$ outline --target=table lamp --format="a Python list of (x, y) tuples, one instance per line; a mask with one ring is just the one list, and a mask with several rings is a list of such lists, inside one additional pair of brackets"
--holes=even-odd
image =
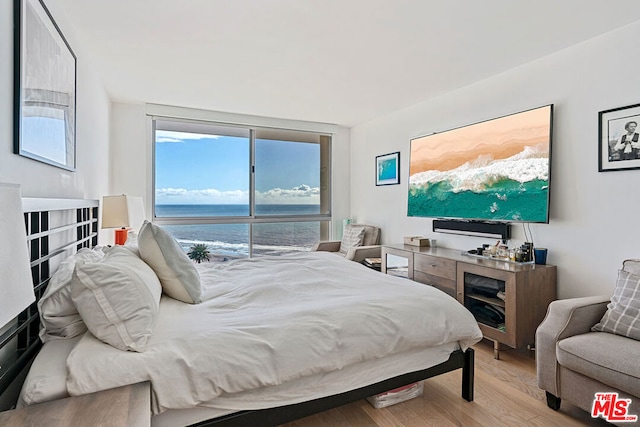
[(0, 298), (0, 328), (8, 324), (23, 310), (35, 301), (35, 297), (30, 263), (30, 259), (19, 185), (0, 183), (0, 234), (3, 238), (3, 243), (0, 247)]
[(143, 202), (142, 197), (135, 197), (124, 195), (104, 196), (102, 206), (102, 229), (115, 228), (115, 244), (122, 245), (126, 242), (128, 233), (131, 228), (136, 229), (140, 228), (145, 218)]

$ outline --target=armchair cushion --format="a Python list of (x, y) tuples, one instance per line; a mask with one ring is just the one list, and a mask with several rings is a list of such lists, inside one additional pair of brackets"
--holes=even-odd
[(363, 241), (363, 246), (367, 246), (378, 245), (380, 244), (380, 228), (375, 226), (367, 225), (362, 225), (365, 229), (365, 233)]
[(345, 255), (345, 259), (346, 259), (358, 262), (362, 262), (366, 258), (381, 258), (381, 245), (371, 245), (369, 246), (363, 246), (351, 248)]
[(345, 228), (340, 247), (339, 252), (346, 254), (350, 249), (355, 247), (362, 246), (363, 244), (365, 233), (365, 228), (358, 226), (350, 226)]
[(594, 331), (607, 332), (636, 340), (640, 340), (640, 276), (628, 272), (620, 269), (615, 290), (610, 302), (607, 307), (607, 311), (599, 322), (591, 329)]
[(340, 248), (341, 241), (321, 241), (316, 243), (311, 249), (311, 251), (319, 251), (338, 252)]
[(560, 341), (556, 350), (558, 363), (564, 367), (605, 384), (635, 396), (640, 396), (640, 365), (637, 359), (640, 352), (640, 342), (609, 333), (591, 332), (573, 336)]

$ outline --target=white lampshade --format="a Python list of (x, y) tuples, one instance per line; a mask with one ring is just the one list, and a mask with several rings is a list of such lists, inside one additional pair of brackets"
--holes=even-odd
[(29, 253), (19, 184), (0, 184), (0, 235), (3, 239), (3, 243), (0, 248), (0, 327), (6, 325), (22, 311), (35, 301), (35, 297), (32, 279)]
[(104, 196), (102, 207), (102, 228), (126, 228), (130, 227), (136, 230), (140, 228), (145, 219), (145, 215), (142, 197), (135, 197), (123, 195), (115, 196)]

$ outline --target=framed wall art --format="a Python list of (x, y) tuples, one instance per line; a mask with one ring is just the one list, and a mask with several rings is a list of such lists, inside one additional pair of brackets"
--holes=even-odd
[(68, 170), (75, 170), (76, 166), (76, 57), (42, 0), (14, 0), (14, 153)]
[(640, 136), (638, 126), (640, 119), (640, 104), (627, 106), (599, 112), (599, 172), (624, 170), (633, 169), (640, 169)]
[(400, 184), (400, 180), (399, 176), (400, 170), (400, 151), (383, 155), (376, 156), (376, 186)]

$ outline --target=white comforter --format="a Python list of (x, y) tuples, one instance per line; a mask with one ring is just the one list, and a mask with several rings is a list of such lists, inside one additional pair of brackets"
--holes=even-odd
[(87, 332), (67, 358), (68, 373), (67, 387), (71, 395), (84, 394), (118, 386), (150, 380), (154, 391), (154, 414), (170, 408), (189, 408), (221, 396), (281, 384), (303, 377), (337, 370), (355, 364), (395, 354), (457, 341), (463, 349), (479, 341), (482, 335), (472, 314), (454, 299), (434, 288), (374, 271), (330, 253), (311, 252), (283, 257), (266, 257), (222, 263), (203, 264), (199, 269), (205, 291), (204, 301), (197, 305), (190, 305), (163, 296), (154, 333), (145, 353), (125, 352), (103, 343)]

